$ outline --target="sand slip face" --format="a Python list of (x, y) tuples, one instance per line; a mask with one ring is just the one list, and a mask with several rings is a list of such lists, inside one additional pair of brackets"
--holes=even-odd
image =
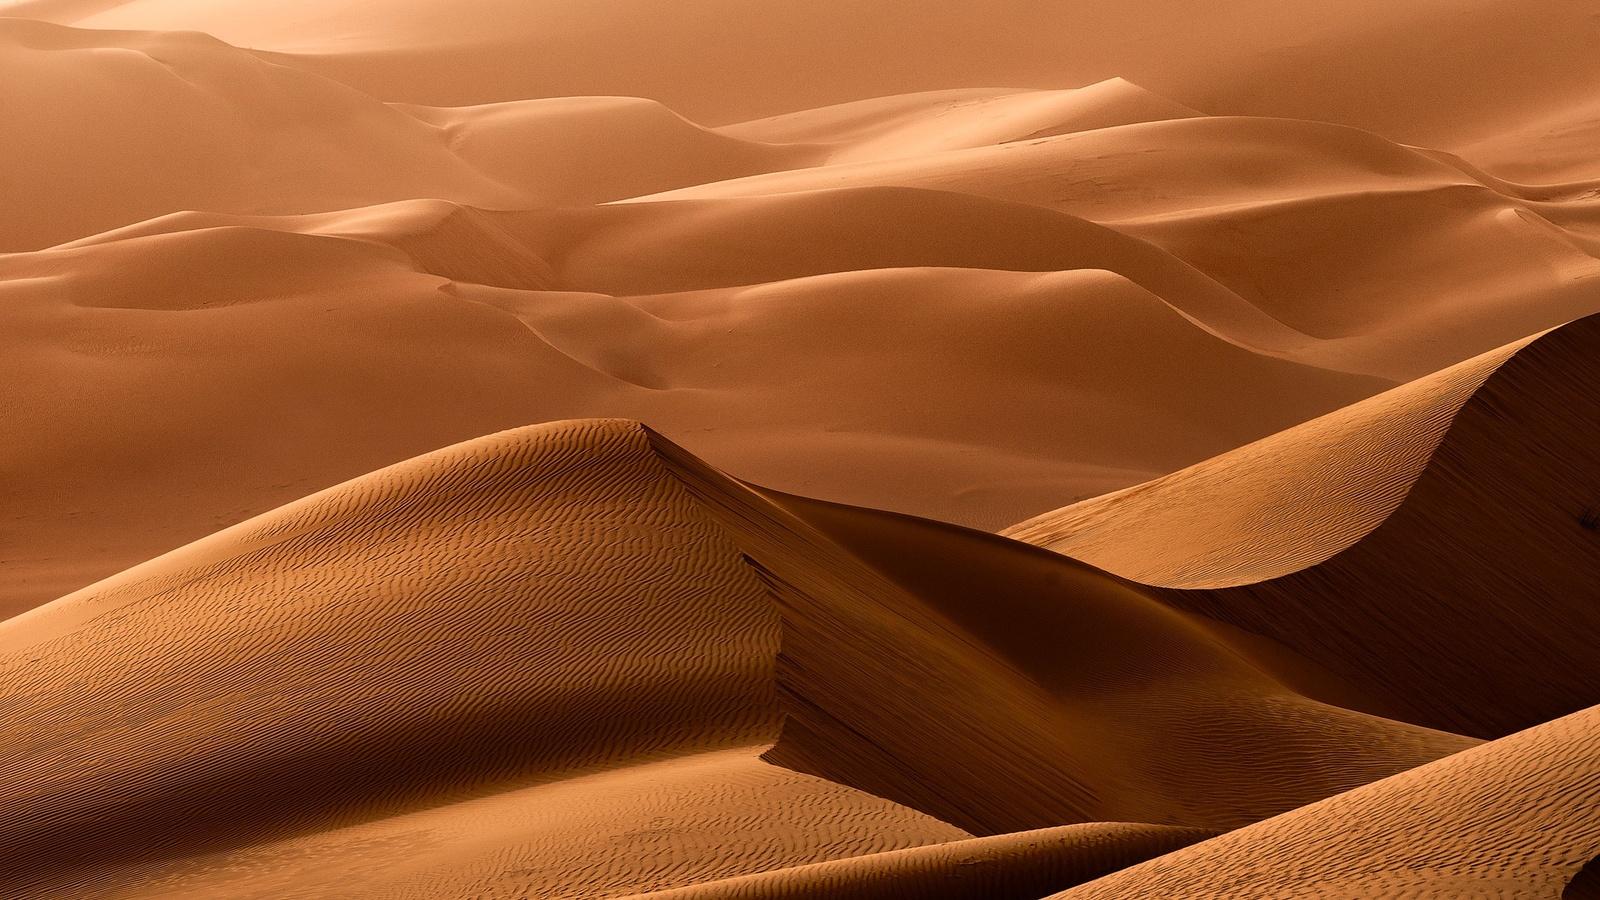
[[(9, 792), (0, 804), (10, 893), (33, 896), (224, 890), (267, 897), (289, 885), (307, 897), (348, 890), (349, 865), (368, 873), (374, 897), (433, 883), (446, 896), (586, 883), (574, 896), (653, 890), (990, 833), (1094, 821), (1143, 821), (1189, 831), (1133, 830), (1006, 855), (1028, 870), (1095, 876), (1102, 854), (1154, 853), (1217, 828), (1248, 822), (1472, 745), (1470, 741), (1333, 706), (1345, 685), (1308, 664), (1164, 607), (1088, 568), (1027, 546), (942, 525), (750, 491), (633, 423), (592, 420), (507, 432), (417, 458), (257, 518), (5, 623)], [(975, 618), (965, 599), (979, 582), (1016, 615)], [(601, 833), (625, 836), (640, 857), (624, 867), (596, 849)], [(734, 820), (771, 837), (735, 854)], [(1041, 644), (1039, 622), (1067, 617), (1072, 628)], [(696, 835), (697, 844), (648, 841), (651, 828)]]
[(1595, 674), (1588, 638), (1600, 624), (1595, 605), (1600, 556), (1591, 521), (1600, 462), (1589, 435), (1600, 414), (1592, 389), (1600, 319), (1591, 317), (1470, 361), (1160, 480), (1048, 514), (1008, 530), (1012, 536), (1058, 550), (1162, 591), (1167, 601), (1269, 635), (1335, 667), (1407, 693), (1415, 721), (1489, 737), (1581, 707), (1591, 699)]

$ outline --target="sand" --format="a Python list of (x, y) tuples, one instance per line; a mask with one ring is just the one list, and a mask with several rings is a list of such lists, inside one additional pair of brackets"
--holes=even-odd
[(1590, 0), (914, 2), (727, 0), (0, 0), (0, 869), (3, 898), (491, 898), (1600, 897), (1593, 711), (1600, 708), (1600, 390), (1600, 4)]
[[(1048, 546), (1155, 588), (1171, 603), (1277, 639), (1329, 666), (1408, 695), (1409, 720), (1480, 737), (1494, 737), (1586, 707), (1597, 676), (1589, 638), (1600, 625), (1596, 575), (1600, 565), (1592, 498), (1600, 463), (1590, 432), (1600, 412), (1592, 386), (1600, 344), (1600, 317), (1592, 316), (1483, 356), (1150, 483), (1048, 514), (1007, 531), (1014, 537)], [(1555, 635), (1541, 623), (1551, 619), (1563, 624)]]
[(1592, 896), (1590, 882), (1567, 887), (1600, 849), (1600, 823), (1593, 766), (1599, 748), (1595, 731), (1600, 711), (1592, 708), (1404, 773), (1133, 867), (1053, 898), (1174, 896), (1195, 898), (1364, 897), (1440, 897), (1559, 898)]
[[(1214, 833), (1471, 746), (1470, 740), (1350, 711), (1296, 691), (1335, 695), (1344, 685), (1290, 655), (1255, 661), (1256, 649), (1065, 558), (973, 531), (751, 491), (633, 422), (585, 420), (509, 431), (436, 452), (308, 497), (0, 624), (12, 697), (2, 802), (7, 893), (73, 888), (88, 897), (126, 892), (152, 877), (161, 897), (216, 878), (259, 892), (276, 882), (340, 892), (352, 854), (377, 873), (408, 864), (406, 879), (488, 879), (510, 892), (523, 871), (644, 890), (940, 840), (1079, 822), (1133, 821)], [(703, 834), (709, 867), (553, 875), (546, 857), (581, 858), (595, 826), (540, 810), (598, 803), (589, 790), (626, 804), (705, 793), (704, 821), (667, 827)], [(791, 855), (734, 861), (706, 830), (756, 813), (729, 789), (751, 778), (750, 798), (798, 792), (780, 805), (794, 824), (766, 823)], [(962, 609), (961, 579), (979, 577), (1018, 617), (1075, 622), (1076, 646), (1024, 639)], [(936, 549), (950, 567), (907, 579), (904, 566)], [(825, 830), (856, 815), (875, 823), (843, 843)], [(626, 805), (604, 820), (659, 821), (666, 813)], [(648, 800), (684, 768), (690, 785)], [(893, 810), (908, 831), (879, 832)], [(1187, 734), (1182, 751), (1161, 743)]]

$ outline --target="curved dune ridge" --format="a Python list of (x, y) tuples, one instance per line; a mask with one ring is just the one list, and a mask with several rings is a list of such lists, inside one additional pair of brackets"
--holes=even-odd
[[(1600, 493), (1600, 455), (1590, 433), (1600, 411), (1592, 386), (1600, 368), (1600, 317), (1592, 316), (1491, 353), (1156, 481), (1059, 510), (1011, 528), (1006, 534), (1065, 553), (1154, 588), (1167, 602), (1267, 635), (1357, 680), (1403, 691), (1417, 721), (1478, 736), (1499, 735), (1588, 705), (1596, 676), (1590, 638), (1600, 626), (1600, 543), (1594, 538)], [(1564, 623), (1559, 635), (1547, 630), (1551, 620)]]
[(1164, 897), (1209, 898), (1483, 897), (1549, 899), (1593, 896), (1590, 885), (1567, 886), (1600, 851), (1600, 782), (1595, 776), (1595, 761), (1600, 755), (1600, 710), (1597, 706), (1190, 847), (1053, 896), (1052, 900)]
[[(0, 625), (7, 718), (0, 817), (7, 896), (274, 895), (349, 896), (351, 865), (366, 873), (375, 895), (576, 896), (674, 887), (948, 840), (1077, 822), (1152, 822), (995, 853), (1025, 869), (1016, 879), (1097, 874), (1117, 860), (1275, 813), (1468, 747), (1470, 740), (1352, 711), (1309, 696), (1341, 697), (1348, 687), (1304, 661), (1179, 613), (1071, 560), (973, 531), (749, 490), (632, 422), (589, 420), (514, 430), (428, 454), (243, 523)], [(1023, 620), (1074, 622), (1049, 641), (973, 613), (964, 580), (980, 580)], [(849, 878), (951, 865), (946, 854), (866, 863)], [(627, 863), (593, 850), (607, 840), (631, 847)], [(845, 876), (832, 869), (794, 875), (800, 882)], [(704, 851), (686, 851), (681, 834), (695, 834)]]

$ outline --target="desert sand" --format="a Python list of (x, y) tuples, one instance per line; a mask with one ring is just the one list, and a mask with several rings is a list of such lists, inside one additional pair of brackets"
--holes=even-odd
[(1600, 898), (1600, 2), (1593, 0), (914, 2), (723, 0), (0, 0), (0, 722), (0, 898), (118, 898), (963, 898)]

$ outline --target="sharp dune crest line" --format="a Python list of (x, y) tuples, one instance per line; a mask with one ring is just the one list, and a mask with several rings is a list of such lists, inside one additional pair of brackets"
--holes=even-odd
[(1074, 0), (627, 0), (0, 0), (0, 898), (7, 900), (677, 900), (1171, 898), (1600, 898), (1600, 0)]
[[(1007, 530), (1007, 535), (1057, 550), (1156, 589), (1169, 602), (1276, 639), (1363, 681), (1388, 684), (1410, 694), (1411, 719), (1463, 733), (1494, 737), (1586, 706), (1597, 674), (1588, 639), (1600, 625), (1600, 544), (1594, 538), (1600, 459), (1592, 434), (1600, 406), (1592, 386), (1600, 370), (1600, 318), (1592, 315), (1152, 482), (1046, 514)], [(1542, 623), (1548, 615), (1564, 624), (1557, 636)]]
[[(1269, 658), (1072, 561), (981, 533), (754, 491), (721, 475), (640, 426), (608, 419), (513, 430), (436, 452), (312, 496), (0, 624), (13, 729), (0, 759), (15, 790), (0, 799), (8, 892), (43, 896), (71, 885), (85, 896), (120, 895), (153, 878), (153, 897), (216, 890), (266, 895), (283, 883), (320, 897), (351, 890), (340, 874), (352, 853), (375, 873), (406, 864), (404, 879), (462, 890), (479, 878), (506, 897), (555, 890), (561, 870), (546, 859), (580, 855), (586, 820), (530, 820), (491, 836), (471, 821), (610, 797), (611, 786), (642, 803), (683, 772), (682, 810), (653, 816), (699, 832), (744, 809), (728, 785), (746, 779), (754, 792), (790, 791), (791, 826), (769, 823), (793, 855), (727, 859), (715, 841), (700, 868), (676, 862), (581, 875), (641, 891), (937, 841), (1073, 822), (1152, 821), (1120, 853), (1253, 820), (1464, 748), (1472, 741), (1342, 709), (1299, 692), (1336, 695), (1343, 685), (1281, 655)], [(1046, 619), (1072, 613), (1101, 646), (1059, 654), (960, 612), (961, 578), (991, 577), (996, 601)], [(955, 568), (908, 580), (904, 564), (937, 548)], [(1071, 848), (1046, 855), (1088, 878), (1095, 863)], [(825, 837), (856, 815), (876, 823), (852, 839)], [(1153, 733), (1186, 736), (1182, 753), (1157, 752)], [(135, 825), (152, 817), (183, 824), (153, 834)], [(619, 806), (617, 828), (646, 814)], [(890, 813), (905, 824), (882, 833)]]

